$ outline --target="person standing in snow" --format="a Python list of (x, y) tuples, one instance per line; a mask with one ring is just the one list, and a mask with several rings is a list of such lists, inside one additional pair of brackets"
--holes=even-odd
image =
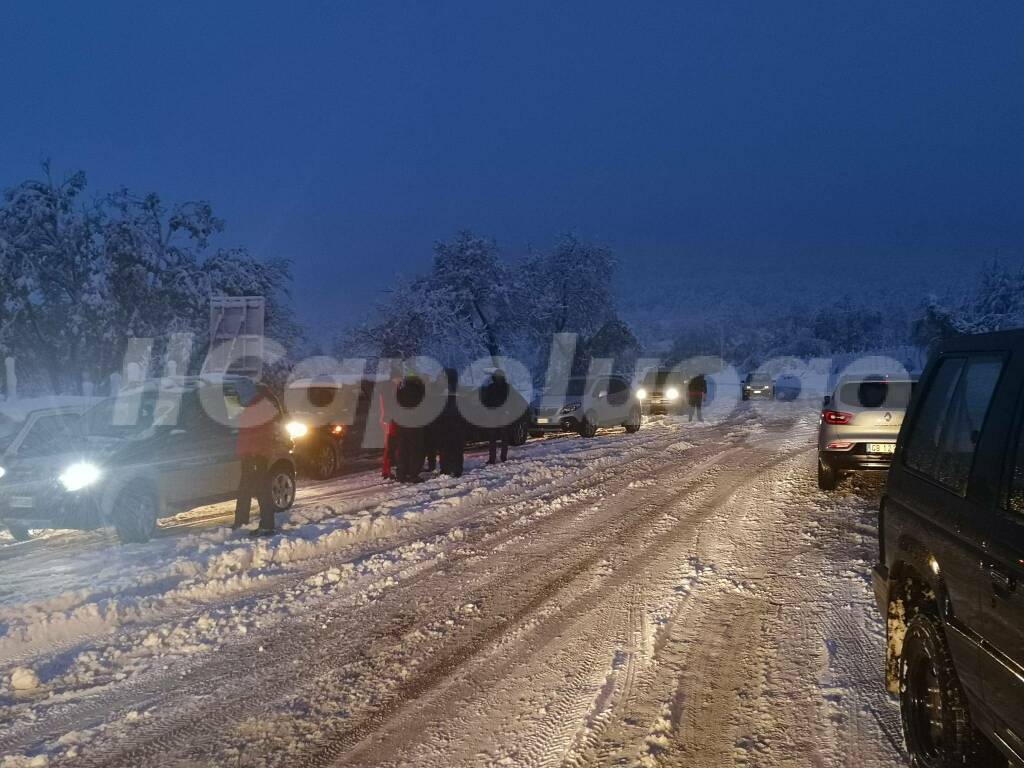
[(703, 422), (702, 411), (702, 407), (707, 394), (707, 383), (704, 374), (698, 374), (689, 379), (688, 388), (689, 422), (693, 422), (695, 415), (698, 421)]
[(252, 497), (256, 497), (260, 510), (260, 523), (255, 535), (272, 535), (275, 531), (274, 508), (270, 497), (269, 476), (269, 462), (275, 447), (278, 410), (265, 393), (250, 384), (245, 393), (240, 391), (243, 401), (243, 408), (238, 420), (238, 434), (236, 442), (236, 451), (241, 463), (241, 475), (234, 516), (233, 529), (249, 524)]
[(441, 412), (447, 399), (447, 382), (444, 371), (430, 381), (427, 397), (436, 405), (437, 416), (424, 428), (424, 449), (426, 460), (426, 471), (433, 472), (437, 469), (438, 458), (442, 436)]
[(465, 435), (465, 423), (458, 407), (458, 372), (453, 368), (447, 368), (445, 372), (447, 387), (444, 405), (436, 421), (437, 446), (440, 453), (440, 468), (442, 473), (454, 477), (461, 477), (464, 467)]
[(489, 455), (488, 465), (497, 463), (498, 453), (498, 445), (500, 442), (500, 460), (503, 464), (507, 460), (508, 448), (511, 435), (511, 425), (523, 415), (527, 406), (521, 395), (509, 384), (503, 371), (497, 368), (481, 391), (481, 403), (491, 411), (498, 424), (488, 429)]
[[(401, 423), (401, 419), (398, 419), (398, 454), (397, 479), (401, 482), (419, 482), (424, 460), (424, 428), (420, 426), (408, 426)], [(408, 411), (418, 408), (423, 402), (426, 396), (424, 381), (417, 374), (408, 374), (399, 385), (396, 396), (399, 407)]]
[(397, 425), (393, 418), (393, 413), (397, 390), (401, 382), (400, 372), (396, 369), (392, 369), (390, 380), (380, 395), (381, 425), (384, 437), (384, 448), (381, 469), (381, 474), (384, 479), (391, 479), (393, 469), (397, 467), (398, 434)]

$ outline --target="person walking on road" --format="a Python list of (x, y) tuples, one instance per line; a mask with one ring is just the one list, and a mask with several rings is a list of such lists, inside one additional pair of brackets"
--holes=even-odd
[(437, 445), (440, 455), (440, 473), (459, 478), (464, 471), (465, 424), (458, 407), (458, 372), (453, 368), (447, 368), (445, 372), (447, 387), (444, 405), (436, 421), (436, 435)]
[(235, 510), (233, 528), (239, 528), (250, 523), (251, 498), (256, 497), (260, 510), (260, 523), (254, 535), (273, 535), (275, 531), (274, 507), (270, 497), (269, 461), (273, 453), (276, 440), (274, 430), (277, 425), (278, 409), (265, 393), (253, 387), (239, 417), (236, 449), (241, 465), (241, 475)]
[(695, 415), (699, 422), (703, 422), (702, 407), (707, 394), (707, 383), (704, 374), (698, 374), (689, 379), (688, 388), (689, 422), (693, 422)]

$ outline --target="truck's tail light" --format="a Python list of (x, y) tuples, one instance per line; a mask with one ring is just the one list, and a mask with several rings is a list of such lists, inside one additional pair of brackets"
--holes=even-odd
[(822, 412), (822, 420), (826, 423), (832, 425), (845, 425), (850, 423), (853, 418), (853, 414), (831, 410), (826, 410)]

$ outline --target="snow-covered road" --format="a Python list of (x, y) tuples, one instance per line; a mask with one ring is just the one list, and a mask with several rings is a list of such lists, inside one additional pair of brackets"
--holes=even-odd
[(901, 766), (899, 715), (881, 688), (883, 629), (873, 607), (868, 575), (875, 550), (875, 511), (881, 478), (857, 483), (830, 499), (814, 487), (814, 413), (797, 404), (776, 409), (741, 409), (722, 425), (692, 427), (656, 421), (632, 436), (613, 430), (591, 441), (573, 438), (530, 442), (501, 467), (485, 468), (476, 457), (462, 479), (433, 478), (415, 487), (388, 485), (366, 472), (311, 489), (272, 540), (254, 540), (218, 527), (129, 548), (90, 538), (83, 547), (41, 545), (0, 562), (0, 751), (9, 765), (312, 766), (641, 765), (688, 766)]

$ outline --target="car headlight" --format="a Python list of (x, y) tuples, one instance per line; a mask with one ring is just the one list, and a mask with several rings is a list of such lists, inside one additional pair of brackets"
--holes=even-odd
[(59, 477), (59, 480), (66, 490), (71, 492), (76, 491), (91, 485), (98, 481), (101, 475), (101, 470), (96, 465), (86, 462), (79, 462), (69, 466)]
[(675, 400), (679, 398), (680, 394), (679, 390), (674, 387), (669, 387), (666, 391), (665, 395), (668, 400)]
[(291, 439), (299, 439), (305, 436), (309, 431), (309, 427), (304, 423), (296, 421), (291, 421), (286, 424), (286, 430)]
[(647, 399), (648, 394), (645, 388), (639, 388), (636, 392), (636, 395), (639, 400)]
[(581, 404), (577, 402), (572, 403), (568, 403), (561, 409), (561, 413), (565, 414), (570, 413), (579, 409)]

